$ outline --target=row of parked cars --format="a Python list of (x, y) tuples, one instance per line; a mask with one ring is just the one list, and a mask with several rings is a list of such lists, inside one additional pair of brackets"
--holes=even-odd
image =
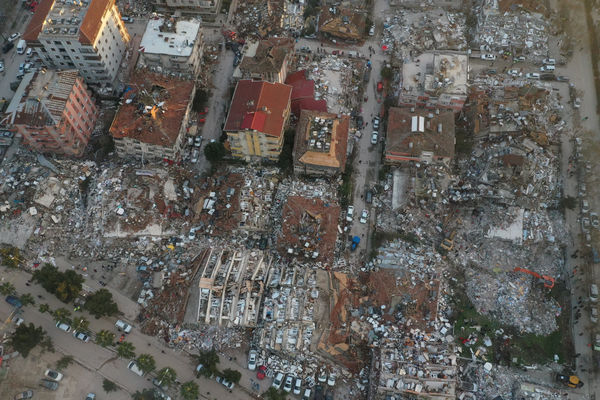
[[(302, 394), (302, 399), (305, 400), (311, 399), (312, 391), (311, 387), (305, 388), (302, 392), (302, 385), (303, 383), (301, 378), (290, 375), (285, 376), (282, 372), (278, 372), (273, 381), (272, 386), (279, 391), (280, 388), (289, 393), (292, 392), (296, 395)], [(329, 376), (322, 374), (317, 379), (320, 384), (328, 383), (326, 384), (331, 387), (335, 386), (336, 378), (335, 374), (329, 374)], [(309, 384), (309, 386), (314, 387), (315, 393), (315, 398), (323, 398), (323, 385), (317, 384), (316, 386)], [(333, 394), (330, 390), (327, 395), (333, 398)]]

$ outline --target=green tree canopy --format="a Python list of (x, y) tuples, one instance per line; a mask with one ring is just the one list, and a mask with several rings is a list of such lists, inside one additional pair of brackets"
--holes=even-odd
[(39, 312), (42, 313), (49, 312), (50, 310), (50, 306), (46, 303), (44, 303), (39, 305)]
[(198, 363), (203, 365), (203, 367), (200, 371), (199, 374), (207, 377), (211, 376), (217, 372), (217, 365), (220, 361), (217, 353), (214, 349), (209, 351), (201, 351), (198, 355), (194, 357)]
[(137, 357), (136, 361), (140, 370), (142, 370), (145, 374), (154, 370), (156, 366), (155, 360), (153, 356), (149, 354), (142, 354)]
[(23, 306), (34, 305), (35, 303), (35, 301), (32, 295), (28, 293), (22, 294), (19, 298)]
[(227, 380), (236, 384), (238, 384), (240, 380), (242, 375), (239, 371), (230, 369), (226, 369), (222, 372), (222, 376)]
[(97, 344), (103, 347), (105, 347), (109, 346), (113, 344), (115, 339), (115, 335), (114, 333), (107, 330), (102, 330), (98, 332), (97, 332), (95, 340)]
[(157, 372), (157, 379), (162, 382), (163, 385), (170, 386), (174, 383), (177, 377), (176, 371), (173, 368), (169, 367), (165, 367), (163, 368)]
[(103, 316), (111, 316), (117, 314), (119, 311), (117, 305), (113, 300), (112, 294), (109, 290), (102, 288), (87, 297), (84, 307), (87, 310), (98, 319)]
[(27, 357), (30, 351), (45, 340), (46, 334), (45, 330), (41, 327), (37, 327), (30, 323), (28, 324), (22, 324), (18, 326), (9, 340), (9, 344), (24, 357)]
[(68, 270), (64, 272), (59, 271), (57, 268), (50, 264), (46, 263), (43, 267), (35, 271), (32, 278), (37, 282), (47, 291), (55, 295), (60, 300), (66, 303), (68, 303), (75, 299), (80, 293), (84, 279), (81, 275), (72, 270)]
[(199, 395), (199, 388), (196, 382), (192, 381), (188, 381), (184, 383), (183, 383), (180, 390), (181, 395), (184, 400), (196, 400)]
[(67, 368), (73, 361), (73, 357), (69, 355), (66, 355), (57, 361), (56, 365), (56, 369), (60, 371), (61, 371)]
[(145, 389), (141, 392), (137, 391), (132, 395), (132, 399), (135, 400), (158, 400), (155, 395), (155, 393), (153, 389)]
[(107, 379), (104, 379), (103, 382), (103, 388), (106, 393), (109, 393), (117, 390), (118, 388), (116, 384), (114, 382)]
[(287, 396), (286, 392), (282, 390), (278, 390), (274, 387), (270, 387), (263, 395), (264, 398), (268, 400), (285, 400)]
[(89, 325), (90, 323), (86, 318), (82, 317), (75, 317), (72, 322), (73, 324), (73, 329), (78, 331), (81, 332), (89, 332)]
[(64, 323), (71, 324), (71, 311), (67, 309), (63, 308), (59, 308), (53, 312), (54, 319), (58, 322)]
[(117, 349), (117, 353), (120, 358), (130, 359), (135, 357), (135, 347), (132, 343), (128, 342), (123, 342), (118, 345)]
[(16, 294), (16, 289), (14, 285), (12, 283), (8, 282), (5, 282), (0, 285), (0, 294), (4, 295), (2, 296), (12, 295)]
[(206, 157), (210, 162), (215, 163), (221, 161), (225, 155), (226, 151), (222, 143), (216, 141), (207, 144), (204, 149), (204, 153)]

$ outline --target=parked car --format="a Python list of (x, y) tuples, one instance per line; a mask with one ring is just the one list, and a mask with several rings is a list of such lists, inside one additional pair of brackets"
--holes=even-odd
[(0, 72), (4, 72), (4, 62), (2, 61), (0, 61)]
[(564, 82), (569, 81), (569, 78), (565, 76), (559, 76), (555, 79), (558, 81)]
[(132, 360), (128, 365), (127, 368), (139, 376), (144, 376), (145, 373), (140, 369), (136, 362)]
[(365, 195), (365, 199), (367, 204), (371, 204), (372, 202), (372, 192), (371, 190), (367, 190)]
[(371, 144), (376, 145), (378, 140), (378, 133), (374, 131), (372, 134), (371, 139)]
[(292, 389), (293, 383), (293, 377), (289, 375), (286, 378), (283, 388), (284, 391), (289, 393)]
[(234, 385), (235, 387), (234, 383), (227, 381), (225, 378), (218, 376), (217, 375), (216, 380), (217, 382), (222, 384), (224, 386), (229, 389), (233, 389)]
[(591, 307), (590, 320), (591, 322), (596, 323), (598, 320), (598, 309), (594, 307), (592, 309)]
[(540, 71), (543, 72), (555, 71), (555, 66), (553, 65), (545, 65), (541, 67), (540, 66)]
[(169, 387), (165, 384), (163, 384), (163, 381), (158, 379), (159, 378), (153, 378), (152, 380), (152, 384), (158, 388), (164, 391), (167, 391)]
[(123, 16), (122, 19), (123, 22), (128, 23), (133, 23), (134, 21), (134, 19), (130, 17), (126, 16)]
[(328, 379), (327, 384), (330, 386), (335, 386), (336, 379), (336, 375), (334, 374), (330, 374)]
[(25, 391), (16, 395), (15, 394), (14, 400), (22, 400), (31, 399), (33, 396), (34, 392), (32, 390), (29, 390)]
[(543, 64), (550, 65), (555, 65), (556, 61), (555, 59), (551, 58), (547, 58), (543, 60)]
[(353, 220), (354, 207), (352, 205), (348, 207), (346, 217), (346, 221), (348, 222), (352, 222)]
[(202, 369), (204, 368), (203, 364), (198, 364), (196, 368), (195, 367), (196, 374), (199, 374)]
[(580, 98), (576, 98), (574, 102), (574, 108), (580, 108), (581, 104), (581, 100)]
[(508, 71), (508, 74), (514, 77), (521, 76), (522, 76), (522, 73), (517, 69), (512, 69)]
[(6, 302), (15, 307), (18, 308), (22, 307), (22, 304), (19, 298), (13, 295), (9, 295), (5, 298)]
[(71, 331), (71, 326), (63, 322), (57, 322), (56, 325), (57, 328), (67, 333)]
[(589, 212), (589, 204), (587, 200), (582, 200), (581, 212), (585, 214)]
[(360, 220), (360, 224), (361, 223), (365, 224), (367, 222), (369, 215), (368, 210), (364, 209), (363, 210), (361, 214)]
[(373, 120), (373, 128), (376, 130), (378, 130), (380, 122), (379, 118), (377, 117), (376, 116)]
[(492, 54), (481, 54), (481, 59), (484, 60), (488, 60), (492, 61), (496, 59), (496, 56)]
[(302, 400), (310, 400), (311, 398), (311, 393), (312, 393), (311, 389), (307, 388), (306, 390), (305, 388), (302, 398)]
[(538, 73), (527, 73), (525, 76), (526, 78), (531, 79), (540, 79), (540, 74)]
[(193, 228), (189, 230), (188, 239), (190, 240), (194, 240), (196, 237), (195, 229)]
[(600, 221), (597, 213), (593, 212), (590, 214), (591, 223), (592, 227), (596, 228), (596, 229), (600, 227)]
[(96, 398), (96, 394), (94, 393), (88, 393), (85, 400), (95, 400)]
[(251, 372), (252, 371), (256, 370), (258, 354), (256, 350), (250, 350), (248, 357), (248, 368)]
[(589, 232), (590, 222), (589, 218), (585, 217), (584, 216), (581, 220), (582, 230), (584, 232)]
[(127, 334), (131, 332), (132, 326), (127, 323), (121, 320), (118, 320), (115, 324), (116, 328), (120, 331), (122, 331)]
[(49, 369), (47, 369), (44, 374), (48, 379), (58, 382), (61, 381), (64, 375), (61, 373), (60, 372)]
[(296, 395), (300, 395), (301, 392), (302, 380), (300, 377), (296, 378), (294, 382), (293, 393)]
[(19, 74), (24, 74), (25, 70), (25, 63), (20, 63), (19, 66), (18, 70)]
[(87, 343), (87, 341), (88, 343), (90, 338), (89, 337), (86, 333), (82, 332), (74, 331), (73, 335), (75, 338)]
[(203, 139), (203, 136), (197, 136), (194, 141), (194, 146), (196, 147), (200, 147)]
[(8, 39), (9, 42), (13, 42), (21, 36), (22, 35), (18, 32), (11, 34)]
[(272, 385), (275, 389), (279, 389), (281, 387), (283, 380), (284, 376), (283, 373), (279, 372), (278, 372), (273, 381)]
[(42, 379), (40, 383), (41, 386), (54, 391), (58, 389), (59, 385), (57, 382), (50, 380), (46, 379)]
[(13, 47), (14, 49), (14, 43), (10, 42), (8, 42), (3, 45), (3, 53), (5, 54), (9, 52)]

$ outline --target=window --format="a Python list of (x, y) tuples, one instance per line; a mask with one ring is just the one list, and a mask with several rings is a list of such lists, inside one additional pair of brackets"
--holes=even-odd
[(55, 46), (56, 45), (60, 45), (62, 43), (59, 41), (54, 41)]
[(67, 46), (68, 45), (71, 45), (71, 42), (70, 41), (66, 41)]

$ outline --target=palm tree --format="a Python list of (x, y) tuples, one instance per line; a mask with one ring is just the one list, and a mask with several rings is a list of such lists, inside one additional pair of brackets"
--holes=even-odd
[(20, 298), (19, 298), (23, 306), (26, 306), (35, 304), (35, 302), (34, 298), (31, 294), (28, 293), (21, 295)]
[(132, 343), (128, 342), (123, 342), (118, 345), (117, 349), (117, 353), (120, 358), (122, 358), (131, 359), (135, 357), (135, 347)]
[(54, 317), (57, 322), (70, 324), (71, 322), (71, 312), (67, 309), (63, 308), (59, 308), (53, 312)]
[(4, 296), (10, 295), (14, 295), (16, 292), (16, 290), (13, 284), (9, 282), (6, 282), (0, 285), (0, 294), (2, 294)]
[(161, 380), (161, 385), (166, 386), (171, 386), (175, 381), (177, 377), (176, 371), (173, 368), (169, 367), (165, 367), (163, 368), (157, 372), (157, 378), (160, 382)]
[(96, 334), (96, 338), (95, 340), (97, 344), (103, 347), (106, 347), (114, 343), (115, 335), (115, 334), (107, 330), (101, 330)]
[(184, 400), (196, 400), (199, 394), (199, 388), (197, 384), (193, 381), (188, 381), (184, 383), (183, 383), (181, 387), (181, 394)]
[(73, 329), (81, 332), (87, 332), (90, 324), (88, 320), (87, 320), (83, 317), (77, 317), (73, 319)]
[(153, 356), (149, 354), (142, 354), (137, 357), (136, 361), (140, 370), (141, 370), (145, 373), (152, 372), (155, 368), (156, 364)]
[(50, 306), (46, 303), (44, 303), (39, 305), (39, 312), (43, 313), (51, 311), (50, 310)]

